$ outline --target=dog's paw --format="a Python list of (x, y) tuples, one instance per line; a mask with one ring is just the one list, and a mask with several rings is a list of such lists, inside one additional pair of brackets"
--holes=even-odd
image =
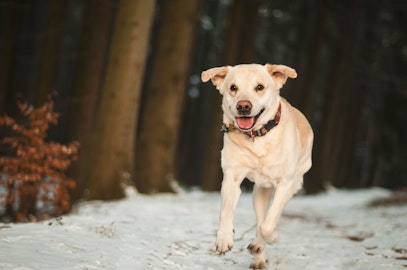
[(251, 264), (250, 267), (250, 269), (266, 269), (266, 267), (268, 262), (264, 260), (260, 260), (254, 259)]
[(264, 244), (261, 244), (253, 242), (252, 243), (248, 245), (247, 249), (249, 250), (250, 254), (255, 255), (263, 252), (265, 247)]
[(218, 231), (217, 235), (216, 244), (216, 249), (219, 254), (223, 255), (227, 252), (231, 250), (233, 246), (233, 240), (234, 232), (233, 230), (229, 232)]

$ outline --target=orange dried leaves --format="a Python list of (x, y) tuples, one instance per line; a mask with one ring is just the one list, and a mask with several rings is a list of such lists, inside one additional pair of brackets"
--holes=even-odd
[[(50, 100), (37, 109), (24, 102), (18, 102), (18, 107), (25, 119), (25, 124), (18, 123), (15, 119), (6, 115), (0, 117), (0, 126), (7, 126), (13, 134), (1, 139), (2, 143), (9, 146), (12, 154), (0, 157), (0, 172), (6, 175), (7, 179), (9, 194), (6, 202), (12, 204), (15, 200), (15, 195), (11, 194), (14, 190), (17, 182), (19, 186), (18, 190), (24, 189), (24, 183), (32, 183), (36, 184), (35, 193), (40, 189), (46, 190), (51, 189), (57, 195), (52, 198), (56, 216), (68, 211), (70, 207), (68, 189), (75, 188), (75, 181), (66, 177), (65, 172), (71, 164), (72, 160), (76, 159), (78, 153), (79, 143), (75, 142), (65, 145), (53, 142), (46, 142), (45, 140), (49, 126), (57, 124), (59, 114), (54, 111), (54, 102)], [(14, 218), (19, 219), (27, 213), (26, 209), (19, 209)], [(30, 185), (30, 192), (34, 192), (32, 188)], [(44, 182), (44, 178), (49, 179)]]

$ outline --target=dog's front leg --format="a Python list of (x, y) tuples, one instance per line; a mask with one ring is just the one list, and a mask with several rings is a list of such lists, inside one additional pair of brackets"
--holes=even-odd
[(220, 222), (219, 227), (217, 232), (216, 247), (217, 251), (222, 255), (231, 250), (233, 246), (234, 229), (233, 228), (233, 215), (241, 193), (240, 185), (242, 181), (234, 176), (224, 173), (224, 179), (222, 183), (221, 194), (221, 201)]

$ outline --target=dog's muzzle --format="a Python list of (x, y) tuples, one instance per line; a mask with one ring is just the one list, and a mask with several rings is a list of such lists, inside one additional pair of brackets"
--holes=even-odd
[(256, 115), (251, 117), (245, 116), (240, 117), (236, 117), (236, 121), (238, 128), (244, 131), (247, 131), (253, 128), (256, 123), (256, 122), (259, 117), (264, 111), (264, 109), (263, 109)]
[[(229, 126), (224, 123), (222, 124), (221, 131), (226, 133), (236, 131), (236, 130), (240, 130), (241, 131), (249, 137), (253, 139), (256, 137), (262, 136), (266, 135), (269, 131), (279, 124), (281, 116), (281, 102), (275, 115), (274, 119), (270, 120), (259, 129), (255, 130), (241, 130), (241, 126), (237, 127), (232, 123), (229, 123)], [(254, 121), (254, 123), (249, 123), (248, 125), (252, 124), (252, 128), (256, 122), (257, 118), (262, 114), (265, 109), (262, 109), (256, 116), (252, 117), (238, 117), (236, 118), (236, 122), (242, 122), (246, 121), (250, 122)], [(254, 120), (251, 119), (254, 118)], [(247, 119), (244, 118), (249, 118)]]

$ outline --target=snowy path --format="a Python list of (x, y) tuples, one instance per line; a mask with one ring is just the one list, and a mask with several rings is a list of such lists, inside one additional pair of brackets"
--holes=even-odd
[[(254, 234), (254, 218), (250, 194), (243, 194), (236, 211), (235, 222), (236, 238), (233, 250), (224, 256), (216, 255), (214, 249), (215, 233), (218, 221), (219, 193), (205, 193), (196, 191), (173, 195), (146, 196), (135, 193), (124, 200), (110, 203), (92, 202), (81, 205), (76, 213), (63, 217), (61, 223), (54, 219), (46, 222), (26, 224), (0, 224), (0, 269), (26, 270), (31, 269), (51, 270), (60, 269), (121, 269), (248, 269), (251, 258), (246, 249)], [(386, 196), (390, 192), (380, 189), (349, 191), (332, 190), (322, 195), (306, 197), (298, 196), (291, 201), (286, 208), (278, 229), (281, 240), (268, 249), (269, 269), (364, 269), (407, 269), (407, 206), (399, 206), (372, 208), (366, 207), (367, 203), (376, 198)]]

